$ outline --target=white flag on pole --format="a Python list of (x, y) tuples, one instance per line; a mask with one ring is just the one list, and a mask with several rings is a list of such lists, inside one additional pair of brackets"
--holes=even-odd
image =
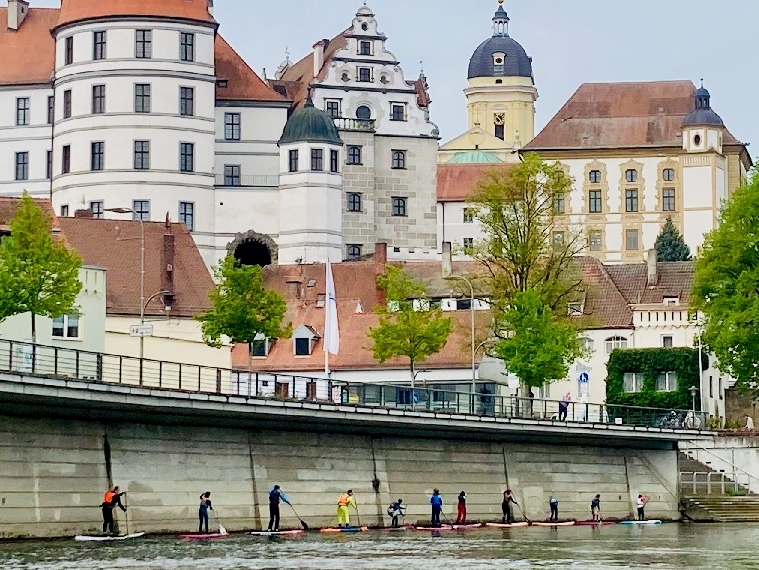
[(326, 301), (324, 351), (334, 355), (339, 353), (340, 338), (336, 298), (334, 281), (330, 262), (326, 262)]

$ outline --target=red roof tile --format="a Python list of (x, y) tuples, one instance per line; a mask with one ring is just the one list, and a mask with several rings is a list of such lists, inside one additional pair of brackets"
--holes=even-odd
[(439, 164), (437, 167), (437, 198), (439, 202), (465, 202), (475, 189), (485, 173), (494, 168), (503, 168), (503, 165), (484, 164)]
[[(217, 34), (215, 41), (215, 61), (217, 82), (216, 89), (216, 99), (220, 101), (267, 101), (286, 102), (290, 99), (276, 91), (256, 74), (222, 36)], [(227, 81), (226, 86), (221, 86), (220, 81)]]
[[(0, 229), (7, 229), (15, 216), (21, 203), (21, 199), (17, 197), (0, 197)], [(52, 220), (54, 230), (59, 229), (58, 219), (55, 214), (50, 201), (46, 199), (35, 199), (36, 204), (47, 212)]]
[(620, 291), (630, 304), (661, 304), (665, 297), (678, 297), (682, 304), (687, 305), (690, 301), (690, 294), (694, 281), (694, 262), (689, 261), (685, 262), (658, 262), (657, 267), (657, 276), (656, 285), (648, 286), (648, 269), (646, 263), (618, 265), (609, 265), (607, 269), (610, 276)]
[(208, 10), (208, 0), (66, 0), (62, 0), (59, 19), (57, 23), (57, 27), (71, 23), (85, 20), (117, 16), (149, 16), (184, 19), (205, 22), (215, 22)]
[(59, 9), (30, 8), (20, 28), (14, 31), (7, 28), (7, 7), (2, 7), (0, 13), (0, 85), (22, 85), (51, 83), (54, 69), (54, 40), (49, 30), (56, 24), (59, 16)]

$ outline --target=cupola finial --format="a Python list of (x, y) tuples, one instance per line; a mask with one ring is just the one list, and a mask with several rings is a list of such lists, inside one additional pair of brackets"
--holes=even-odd
[(498, 0), (498, 8), (493, 18), (493, 36), (508, 36), (508, 30), (509, 18), (503, 7), (504, 0)]

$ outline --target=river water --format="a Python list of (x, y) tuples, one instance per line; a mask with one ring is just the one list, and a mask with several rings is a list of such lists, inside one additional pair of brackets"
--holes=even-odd
[(453, 570), (510, 569), (608, 569), (631, 568), (660, 569), (759, 569), (759, 525), (666, 524), (656, 527), (637, 528), (615, 525), (595, 530), (589, 527), (531, 528), (438, 533), (408, 531), (395, 533), (375, 532), (326, 536), (312, 533), (293, 538), (261, 538), (238, 536), (219, 541), (200, 543), (185, 542), (166, 537), (147, 537), (129, 542), (103, 544), (68, 541), (20, 542), (0, 542), (0, 569), (5, 570), (392, 570), (426, 570), (442, 568)]

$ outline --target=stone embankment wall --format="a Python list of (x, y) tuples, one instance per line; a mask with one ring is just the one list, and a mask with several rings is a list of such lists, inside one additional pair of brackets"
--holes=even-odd
[[(445, 517), (454, 518), (456, 497), (462, 489), (468, 493), (469, 520), (495, 520), (500, 518), (501, 492), (510, 485), (529, 519), (547, 519), (549, 495), (559, 498), (561, 518), (588, 519), (591, 497), (600, 492), (604, 517), (630, 517), (638, 492), (651, 497), (647, 516), (665, 519), (678, 519), (676, 452), (631, 450), (523, 443), (500, 444), (393, 437), (376, 437), (128, 424), (111, 425), (52, 419), (21, 419), (4, 417), (0, 419), (0, 537), (49, 537), (100, 532), (100, 504), (104, 490), (112, 482), (127, 491), (128, 518), (118, 510), (121, 531), (184, 532), (196, 529), (198, 495), (210, 490), (217, 515), (230, 531), (265, 527), (268, 520), (268, 489), (279, 483), (301, 515), (312, 527), (334, 525), (338, 495), (351, 487), (356, 492), (361, 524), (389, 524), (385, 511), (391, 501), (401, 497), (408, 506), (407, 523), (429, 516), (429, 495), (436, 486), (445, 497)], [(283, 527), (298, 527), (293, 511), (283, 504)]]

